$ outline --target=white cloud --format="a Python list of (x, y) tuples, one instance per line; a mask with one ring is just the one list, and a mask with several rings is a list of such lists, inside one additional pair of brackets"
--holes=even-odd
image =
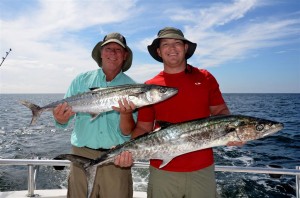
[[(194, 41), (198, 43), (198, 48), (196, 52), (199, 61), (206, 66), (211, 65), (219, 65), (226, 62), (230, 60), (239, 59), (252, 53), (252, 51), (256, 49), (260, 49), (282, 45), (287, 44), (292, 41), (286, 38), (290, 36), (296, 35), (300, 31), (299, 26), (300, 22), (297, 20), (290, 19), (292, 20), (284, 20), (280, 21), (276, 20), (265, 21), (260, 23), (252, 24), (247, 24), (245, 27), (241, 26), (232, 29), (228, 32), (214, 32), (212, 31), (208, 33), (202, 32), (201, 36), (198, 36), (198, 40), (194, 38)], [(200, 31), (194, 28), (186, 30), (190, 33), (187, 33), (191, 35), (191, 32)]]
[(175, 21), (188, 21), (192, 23), (191, 27), (192, 26), (196, 26), (200, 29), (206, 30), (212, 28), (226, 24), (244, 17), (244, 15), (252, 9), (257, 6), (257, 0), (236, 0), (231, 3), (214, 3), (208, 7), (203, 8), (199, 7), (193, 8), (189, 10), (185, 9), (181, 9), (177, 10), (172, 9), (165, 11), (171, 16), (170, 18)]
[(241, 60), (247, 57), (259, 56), (259, 51), (254, 50), (293, 43), (300, 31), (299, 22), (299, 12), (292, 13), (288, 12), (278, 15), (272, 15), (270, 10), (263, 15), (252, 15), (258, 9), (268, 9), (269, 4), (274, 6), (274, 1), (237, 0), (218, 3), (191, 1), (161, 1), (161, 6), (157, 6), (155, 2), (148, 2), (132, 0), (118, 0), (114, 1), (106, 0), (40, 0), (36, 6), (27, 6), (26, 12), (16, 13), (14, 18), (0, 18), (1, 33), (0, 42), (0, 52), (4, 53), (11, 47), (12, 51), (0, 70), (0, 92), (6, 93), (23, 92), (65, 92), (71, 81), (78, 73), (98, 68), (91, 55), (91, 50), (99, 39), (98, 35), (103, 35), (114, 29), (126, 34), (130, 41), (129, 45), (134, 51), (134, 65), (127, 73), (137, 81), (142, 82), (158, 73), (163, 68), (161, 63), (152, 64), (147, 49), (147, 45), (151, 44), (159, 29), (166, 25), (182, 28), (186, 38), (198, 44), (197, 51), (189, 62), (202, 67), (219, 66), (230, 61)]
[(163, 67), (161, 63), (157, 63), (159, 64), (141, 64), (137, 66), (132, 66), (132, 68), (125, 73), (129, 75), (129, 76), (134, 78), (135, 81), (139, 83), (143, 83), (147, 80), (154, 77), (156, 75), (161, 71), (163, 70)]
[[(174, 20), (184, 20), (180, 17), (187, 17), (193, 22), (185, 26), (184, 31), (185, 37), (198, 44), (196, 52), (197, 56), (197, 62), (204, 67), (220, 65), (228, 61), (233, 60), (240, 59), (250, 54), (253, 50), (287, 44), (285, 40), (291, 36), (296, 36), (299, 32), (299, 27), (300, 21), (297, 19), (280, 19), (280, 17), (276, 17), (250, 22), (246, 19), (243, 19), (251, 10), (262, 5), (255, 0), (239, 0), (232, 3), (215, 4), (210, 7), (201, 9), (200, 8), (192, 9), (192, 12), (187, 10), (185, 11), (177, 12), (168, 10)], [(234, 20), (242, 20), (242, 22), (237, 26), (230, 25), (236, 21)], [(222, 31), (219, 30), (220, 26), (224, 26)], [(179, 12), (179, 16), (175, 14)]]
[[(90, 49), (86, 49), (86, 38), (77, 39), (76, 31), (80, 31), (86, 28), (97, 25), (99, 27), (105, 24), (117, 22), (128, 19), (130, 14), (130, 10), (134, 8), (136, 2), (131, 0), (111, 1), (106, 0), (102, 1), (72, 1), (68, 0), (64, 1), (42, 0), (39, 3), (39, 9), (24, 13), (21, 17), (5, 21), (1, 19), (1, 35), (0, 39), (1, 45), (1, 51), (12, 48), (11, 54), (1, 69), (1, 92), (17, 92), (21, 91), (28, 92), (64, 92), (74, 76), (81, 72), (92, 69), (96, 69), (96, 65), (90, 56)], [(22, 81), (21, 86), (15, 86), (17, 79)], [(53, 82), (62, 82), (62, 85), (53, 86)], [(10, 61), (11, 57), (14, 60)]]

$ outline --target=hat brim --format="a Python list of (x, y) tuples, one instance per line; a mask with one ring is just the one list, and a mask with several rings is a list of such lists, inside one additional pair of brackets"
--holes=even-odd
[(132, 63), (133, 55), (132, 50), (126, 45), (125, 47), (119, 40), (115, 39), (110, 39), (109, 42), (105, 42), (101, 41), (96, 44), (92, 51), (92, 57), (97, 63), (99, 67), (102, 67), (102, 63), (101, 52), (102, 47), (107, 44), (111, 42), (114, 42), (120, 45), (125, 48), (128, 53), (128, 57), (127, 58), (123, 65), (122, 70), (124, 72), (126, 71), (131, 67)]
[(122, 42), (117, 39), (110, 39), (104, 42), (102, 42), (101, 46), (103, 46), (107, 44), (112, 42), (116, 43), (120, 45), (124, 48), (126, 48), (126, 47)]
[(148, 45), (148, 51), (152, 57), (156, 60), (160, 62), (163, 62), (162, 58), (158, 55), (157, 50), (158, 47), (159, 49), (160, 39), (165, 38), (169, 38), (182, 40), (186, 43), (188, 44), (188, 49), (186, 53), (185, 58), (188, 59), (193, 55), (196, 49), (197, 45), (197, 44), (190, 41), (178, 35), (174, 34), (172, 35), (166, 35), (159, 38), (154, 39), (151, 45)]

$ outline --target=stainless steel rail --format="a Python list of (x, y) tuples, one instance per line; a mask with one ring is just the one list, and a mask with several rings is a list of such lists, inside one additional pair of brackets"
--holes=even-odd
[[(44, 165), (47, 166), (69, 166), (71, 161), (65, 160), (52, 160), (30, 159), (0, 159), (0, 165), (24, 165), (28, 166), (28, 197), (33, 197), (35, 196), (34, 192), (35, 188), (35, 180), (37, 172), (38, 166)], [(233, 172), (256, 173), (266, 174), (283, 175), (296, 175), (296, 197), (299, 198), (300, 194), (300, 166), (296, 166), (296, 169), (274, 168), (249, 167), (226, 166), (220, 166), (216, 165), (215, 171), (228, 172)], [(150, 163), (141, 162), (137, 162), (133, 164), (133, 168), (148, 168)]]

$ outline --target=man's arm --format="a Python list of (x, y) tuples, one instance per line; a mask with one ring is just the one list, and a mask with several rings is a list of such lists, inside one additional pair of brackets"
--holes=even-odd
[(144, 134), (152, 131), (153, 129), (154, 123), (152, 122), (144, 122), (138, 121), (135, 128), (132, 133), (131, 137), (132, 139)]

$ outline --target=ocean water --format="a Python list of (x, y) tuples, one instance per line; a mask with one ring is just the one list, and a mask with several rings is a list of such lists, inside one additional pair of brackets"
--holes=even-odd
[[(270, 164), (274, 164), (279, 165), (285, 168), (293, 169), (297, 166), (300, 166), (300, 94), (224, 94), (224, 97), (230, 109), (232, 114), (241, 114), (269, 119), (283, 122), (285, 126), (283, 130), (271, 136), (266, 137), (262, 139), (249, 142), (242, 147), (222, 147), (214, 148), (214, 153), (216, 165), (251, 167), (265, 167)], [(55, 128), (51, 112), (44, 112), (38, 121), (37, 125), (29, 127), (32, 112), (17, 101), (26, 99), (42, 106), (62, 98), (64, 94), (0, 94), (0, 158), (5, 159), (51, 159), (57, 155), (70, 152), (70, 136), (72, 128), (62, 129)], [(295, 176), (284, 175), (278, 179), (274, 179), (266, 174), (240, 173), (216, 172), (217, 182), (217, 189), (221, 197), (227, 198), (236, 197), (271, 197), (296, 197), (295, 185), (296, 187)], [(0, 191), (19, 190), (27, 190), (27, 166), (0, 166)], [(66, 188), (67, 182), (68, 169), (61, 171), (57, 171), (49, 166), (40, 166), (37, 177), (37, 189), (45, 189)], [(145, 191), (147, 187), (148, 173), (148, 169), (133, 169), (134, 190)]]

